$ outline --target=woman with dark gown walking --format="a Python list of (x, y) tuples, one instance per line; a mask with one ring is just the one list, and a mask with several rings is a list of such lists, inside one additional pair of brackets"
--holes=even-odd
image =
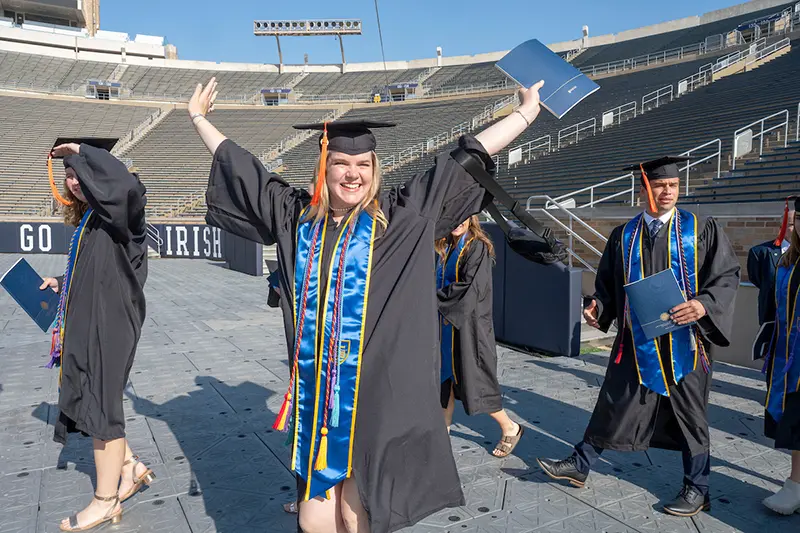
[(65, 276), (57, 278), (45, 278), (41, 290), (51, 288), (61, 294), (58, 314), (53, 332), (50, 367), (60, 367), (59, 417), (56, 423), (54, 440), (65, 445), (68, 433), (77, 432), (92, 437), (97, 480), (95, 497), (84, 510), (61, 522), (60, 529), (64, 531), (84, 531), (108, 522), (118, 523), (122, 516), (121, 502), (129, 498), (154, 478), (152, 471), (140, 462), (126, 442), (123, 392), (129, 376), (145, 316), (144, 286), (147, 275), (147, 257), (145, 211), (145, 188), (134, 174), (104, 148), (111, 148), (114, 141), (86, 139), (84, 143), (58, 142), (52, 153), (52, 157), (64, 157), (66, 206), (65, 222), (76, 227), (71, 243)]

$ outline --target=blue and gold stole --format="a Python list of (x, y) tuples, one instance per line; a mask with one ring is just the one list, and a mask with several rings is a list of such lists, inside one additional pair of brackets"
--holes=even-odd
[[(437, 262), (437, 280), (438, 289), (442, 290), (452, 283), (459, 281), (459, 268), (463, 253), (471, 242), (473, 238), (468, 238), (468, 232), (464, 232), (454, 248), (447, 247), (443, 260), (440, 256)], [(455, 338), (453, 325), (448, 322), (440, 314), (439, 318), (440, 322), (441, 368), (441, 384), (452, 378), (457, 383), (459, 383), (455, 372), (454, 345)]]
[[(697, 217), (692, 213), (676, 208), (668, 224), (669, 242), (668, 250), (670, 267), (687, 299), (693, 298), (698, 292), (698, 266)], [(621, 355), (625, 328), (629, 328), (633, 338), (633, 348), (640, 384), (663, 396), (669, 396), (669, 384), (663, 367), (659, 338), (647, 339), (636, 316), (631, 310), (626, 297), (625, 308), (626, 321), (619, 350)], [(669, 333), (669, 342), (673, 377), (676, 385), (697, 367), (698, 354), (705, 370), (709, 371), (707, 358), (695, 327), (685, 327)], [(623, 230), (621, 250), (626, 284), (645, 278), (642, 251), (643, 234), (646, 230), (643, 214), (639, 214), (626, 224)]]
[[(351, 475), (354, 436), (358, 399), (360, 372), (374, 243), (376, 221), (368, 212), (361, 210), (350, 214), (336, 243), (329, 270), (324, 301), (320, 301), (321, 260), (325, 244), (328, 215), (320, 221), (306, 220), (307, 211), (301, 215), (298, 227), (294, 285), (295, 337), (294, 354), (289, 388), (273, 429), (288, 431), (293, 442), (292, 469), (306, 481), (305, 493), (300, 495), (303, 501), (320, 496)], [(322, 313), (323, 331), (317, 331), (319, 313)]]
[[(798, 338), (800, 338), (800, 309), (797, 302), (800, 297), (800, 275), (800, 260), (791, 267), (781, 266), (777, 269), (775, 281), (776, 313), (776, 331), (771, 344), (770, 356), (772, 360), (772, 371), (766, 403), (766, 408), (775, 421), (780, 421), (784, 411), (787, 394), (800, 391), (800, 357), (798, 357)], [(796, 289), (792, 290), (796, 284)]]
[[(46, 368), (60, 367), (62, 358), (63, 348), (64, 334), (66, 326), (66, 319), (71, 283), (78, 254), (87, 223), (91, 216), (93, 211), (90, 206), (84, 214), (78, 226), (74, 232), (71, 239), (68, 254), (66, 267), (63, 282), (63, 286), (59, 288), (60, 292), (59, 305), (52, 333), (50, 360)], [(59, 373), (59, 382), (60, 384), (61, 373)]]

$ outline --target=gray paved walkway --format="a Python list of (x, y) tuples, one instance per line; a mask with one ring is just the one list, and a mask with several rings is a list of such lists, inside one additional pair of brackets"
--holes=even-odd
[[(231, 272), (214, 264), (199, 261), (153, 260), (147, 288), (149, 315), (131, 378), (127, 407), (129, 437), (133, 448), (159, 475), (155, 484), (127, 503), (122, 524), (100, 530), (115, 532), (213, 532), (236, 533), (294, 531), (294, 518), (282, 513), (281, 504), (294, 496), (293, 476), (289, 473), (284, 438), (269, 431), (286, 385), (287, 372), (279, 312), (266, 307), (266, 281)], [(467, 507), (441, 512), (405, 533), (444, 532), (643, 532), (800, 531), (800, 515), (785, 519), (770, 515), (759, 502), (778, 488), (788, 471), (789, 455), (773, 450), (762, 434), (763, 378), (758, 372), (718, 364), (710, 407), (713, 441), (713, 511), (693, 519), (673, 519), (658, 512), (658, 502), (675, 496), (681, 479), (679, 454), (654, 450), (648, 453), (608, 453), (586, 489), (580, 490), (548, 482), (535, 466), (535, 456), (564, 456), (581, 436), (596, 397), (607, 361), (607, 353), (587, 354), (578, 359), (539, 358), (502, 349), (501, 378), (509, 411), (528, 428), (515, 457), (497, 461), (488, 452), (498, 435), (489, 418), (458, 416), (452, 439), (468, 502)], [(64, 449), (52, 442), (52, 422), (56, 414), (56, 373), (43, 368), (50, 341), (23, 314), (4, 291), (0, 290), (0, 532), (55, 532), (59, 520), (86, 505), (93, 491), (90, 440), (76, 437)], [(32, 256), (29, 260), (43, 275), (61, 272), (63, 257)], [(0, 273), (16, 259), (0, 255)]]

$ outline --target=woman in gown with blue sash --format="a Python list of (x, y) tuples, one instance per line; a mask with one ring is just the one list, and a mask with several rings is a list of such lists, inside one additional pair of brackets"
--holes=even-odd
[(492, 454), (497, 457), (505, 457), (512, 453), (523, 433), (523, 427), (511, 420), (502, 406), (502, 394), (497, 378), (497, 357), (493, 321), (492, 264), (495, 256), (493, 244), (481, 227), (478, 216), (472, 216), (461, 224), (448, 237), (438, 240), (435, 247), (438, 256), (437, 275), (440, 320), (442, 361), (441, 379), (442, 383), (441, 402), (448, 431), (452, 422), (456, 399), (460, 400), (467, 415), (488, 414), (500, 425), (502, 436)]
[[(299, 527), (306, 533), (386, 533), (407, 527), (444, 508), (463, 505), (464, 498), (439, 405), (439, 339), (435, 280), (432, 272), (434, 241), (447, 235), (466, 218), (481, 211), (491, 199), (449, 152), (438, 155), (431, 169), (413, 176), (401, 186), (381, 192), (375, 135), (369, 130), (391, 124), (347, 120), (295, 127), (321, 131), (314, 194), (290, 186), (280, 176), (266, 171), (260, 160), (224, 136), (206, 119), (217, 93), (215, 79), (204, 88), (199, 85), (189, 104), (189, 117), (214, 158), (207, 191), (207, 223), (253, 241), (278, 246), (282, 311), (294, 317), (288, 387), (278, 393), (283, 400), (274, 428), (287, 433), (292, 468), (298, 481)], [(519, 109), (477, 135), (462, 136), (458, 147), (490, 171), (494, 167), (491, 157), (517, 137), (539, 115), (538, 85), (522, 92)]]
[(123, 392), (128, 380), (145, 316), (144, 284), (147, 277), (147, 255), (145, 209), (145, 188), (134, 173), (108, 152), (114, 144), (114, 139), (83, 139), (81, 143), (58, 140), (52, 157), (64, 157), (66, 198), (65, 223), (76, 227), (72, 237), (64, 277), (46, 279), (42, 288), (50, 287), (62, 294), (53, 332), (50, 367), (59, 367), (59, 415), (55, 425), (54, 441), (65, 445), (68, 433), (77, 432), (92, 437), (97, 478), (95, 497), (87, 508), (62, 522), (60, 526), (63, 531), (82, 531), (108, 522), (117, 523), (122, 517), (121, 502), (131, 497), (154, 477), (151, 471), (134, 456), (126, 440)]
[[(800, 268), (800, 220), (797, 215), (800, 211), (800, 198), (795, 198), (795, 213), (794, 228), (789, 238), (790, 247), (781, 258), (776, 272), (774, 284), (775, 305), (774, 332), (770, 341), (766, 371), (768, 383), (765, 419), (765, 435), (775, 440), (775, 448), (791, 450), (791, 474), (780, 491), (764, 500), (764, 505), (777, 513), (788, 515), (800, 511), (800, 341)], [(777, 242), (782, 242), (787, 225), (785, 218), (781, 234)]]

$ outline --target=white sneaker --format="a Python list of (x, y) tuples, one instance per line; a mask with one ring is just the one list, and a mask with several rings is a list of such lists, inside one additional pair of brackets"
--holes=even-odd
[(791, 515), (800, 510), (800, 483), (795, 482), (788, 478), (785, 484), (781, 490), (763, 500), (764, 505), (775, 512), (784, 515)]

